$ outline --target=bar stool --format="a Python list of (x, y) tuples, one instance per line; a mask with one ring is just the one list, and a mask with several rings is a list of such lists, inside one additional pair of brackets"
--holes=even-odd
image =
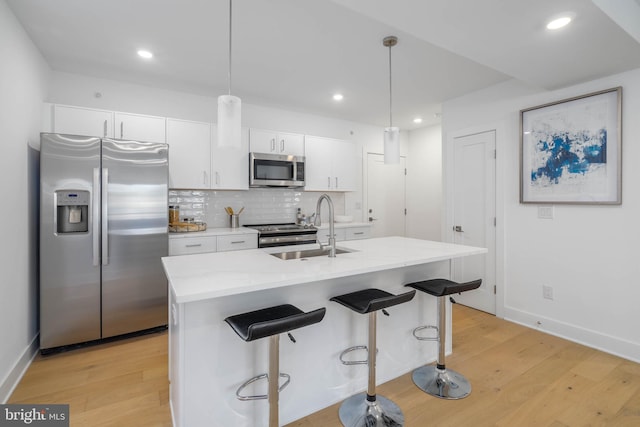
[[(404, 285), (438, 297), (438, 317), (437, 326), (421, 326), (414, 329), (413, 334), (418, 340), (438, 341), (438, 354), (436, 366), (430, 365), (421, 367), (415, 370), (412, 375), (413, 381), (416, 386), (428, 394), (445, 399), (460, 399), (469, 395), (471, 391), (471, 386), (468, 380), (462, 375), (452, 370), (447, 370), (445, 364), (446, 308), (446, 296), (479, 288), (482, 283), (481, 279), (463, 283), (458, 283), (445, 279), (433, 279)], [(427, 337), (419, 336), (417, 332), (426, 328), (436, 329), (437, 337)]]
[[(321, 308), (305, 313), (293, 305), (285, 304), (227, 317), (225, 320), (242, 339), (247, 342), (270, 336), (269, 347), (269, 365), (268, 374), (262, 374), (249, 379), (239, 387), (236, 393), (237, 398), (244, 401), (262, 399), (268, 399), (269, 405), (269, 427), (279, 427), (279, 413), (278, 409), (279, 393), (290, 383), (290, 375), (279, 372), (279, 338), (281, 333), (287, 332), (291, 341), (296, 342), (289, 331), (311, 325), (320, 322), (325, 314), (327, 308)], [(268, 379), (268, 395), (245, 396), (241, 393), (243, 389), (252, 383), (264, 378)], [(282, 386), (278, 385), (280, 376), (286, 380)]]
[[(398, 295), (394, 295), (382, 290), (371, 288), (333, 297), (329, 300), (337, 302), (352, 310), (362, 314), (369, 314), (368, 346), (357, 346), (348, 348), (341, 353), (340, 360), (344, 365), (363, 364), (368, 364), (368, 385), (366, 393), (360, 393), (350, 397), (344, 401), (339, 410), (339, 417), (343, 425), (349, 427), (367, 427), (400, 426), (404, 425), (404, 415), (398, 406), (390, 400), (381, 396), (376, 396), (376, 312), (381, 309), (386, 316), (390, 315), (383, 309), (410, 301), (415, 295), (415, 290)], [(360, 349), (367, 349), (368, 357), (366, 361), (345, 361), (343, 357), (348, 353)]]

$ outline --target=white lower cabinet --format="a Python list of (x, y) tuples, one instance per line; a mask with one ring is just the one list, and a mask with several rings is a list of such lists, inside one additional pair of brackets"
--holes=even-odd
[(217, 250), (217, 240), (216, 236), (209, 236), (201, 237), (195, 236), (193, 237), (189, 236), (189, 237), (169, 239), (169, 256), (195, 254), (199, 253), (216, 252)]
[(169, 256), (185, 255), (202, 253), (231, 251), (240, 250), (253, 249), (257, 248), (257, 234), (239, 233), (202, 236), (185, 235), (169, 239)]
[(218, 252), (240, 250), (257, 248), (257, 234), (242, 234), (240, 235), (226, 235), (217, 237), (217, 244)]
[[(363, 239), (371, 237), (371, 227), (367, 225), (363, 225), (359, 226), (355, 225), (356, 226), (337, 226), (334, 230), (335, 237), (337, 242), (342, 241)], [(318, 231), (318, 238), (321, 243), (326, 244), (328, 243), (329, 234), (329, 227), (325, 224)]]

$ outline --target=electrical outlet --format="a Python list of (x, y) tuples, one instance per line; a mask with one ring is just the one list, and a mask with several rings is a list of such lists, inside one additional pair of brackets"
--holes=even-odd
[(543, 285), (543, 297), (544, 299), (553, 300), (553, 289), (551, 286)]
[(554, 207), (552, 206), (539, 206), (538, 209), (538, 218), (543, 219), (553, 219), (554, 215)]

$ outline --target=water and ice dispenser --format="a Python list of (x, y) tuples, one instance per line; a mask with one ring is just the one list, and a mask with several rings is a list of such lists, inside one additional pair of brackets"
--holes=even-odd
[(56, 221), (58, 234), (88, 232), (89, 226), (88, 218), (90, 195), (89, 191), (81, 190), (56, 190)]

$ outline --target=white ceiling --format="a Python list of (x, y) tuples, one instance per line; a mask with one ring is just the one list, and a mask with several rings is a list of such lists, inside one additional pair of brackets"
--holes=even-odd
[[(393, 124), (406, 129), (437, 123), (441, 102), (513, 78), (537, 88), (551, 90), (640, 67), (640, 0), (237, 0), (233, 4), (233, 93), (248, 103), (266, 105), (383, 126), (389, 125), (388, 50), (382, 44), (383, 37), (396, 34), (400, 42), (392, 50), (393, 86)], [(227, 93), (228, 35), (228, 0), (6, 0), (52, 68), (61, 71), (213, 96)], [(575, 20), (568, 28), (552, 33), (543, 28), (549, 17), (567, 11), (575, 13)], [(134, 54), (139, 47), (154, 51), (155, 58), (145, 62)], [(345, 100), (338, 104), (330, 98), (334, 92), (344, 93)], [(420, 126), (410, 122), (416, 115), (425, 118)]]

